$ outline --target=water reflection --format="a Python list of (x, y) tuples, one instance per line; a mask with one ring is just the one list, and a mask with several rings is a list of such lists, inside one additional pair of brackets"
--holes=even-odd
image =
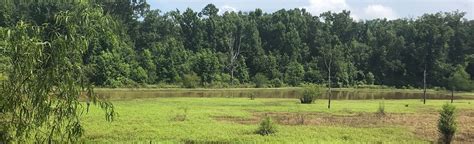
[[(215, 97), (234, 98), (251, 97), (252, 95), (256, 98), (299, 98), (301, 95), (301, 89), (267, 89), (231, 90), (233, 89), (226, 90), (221, 90), (101, 90), (95, 91), (100, 95), (108, 99), (113, 100), (139, 99), (146, 98), (169, 97)], [(336, 90), (332, 92), (332, 99), (349, 100), (380, 99), (420, 99), (423, 97), (423, 93), (409, 92), (401, 92), (379, 91), (370, 91), (366, 90), (362, 91), (358, 91), (350, 90), (352, 91), (342, 90)], [(450, 93), (445, 93), (439, 92), (437, 93), (427, 93), (427, 99), (450, 99)], [(455, 96), (455, 99), (473, 99), (473, 97), (469, 97)], [(320, 96), (324, 99), (328, 96), (326, 92)]]

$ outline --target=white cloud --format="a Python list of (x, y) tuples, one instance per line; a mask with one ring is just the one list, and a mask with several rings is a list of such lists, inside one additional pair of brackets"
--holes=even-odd
[(237, 9), (234, 7), (228, 5), (224, 5), (220, 7), (219, 10), (219, 14), (222, 14), (226, 12), (226, 11), (233, 12), (231, 11), (236, 12), (237, 12)]
[[(309, 4), (308, 6), (304, 6), (301, 8), (305, 8), (309, 12), (314, 15), (318, 15), (325, 12), (329, 11), (334, 12), (341, 12), (344, 10), (351, 10), (351, 8), (347, 2), (345, 1), (347, 0), (309, 0)], [(358, 16), (351, 11), (351, 17), (356, 20), (359, 19), (359, 16)]]
[(308, 9), (307, 10), (314, 15), (318, 15), (321, 13), (329, 11), (337, 12), (341, 12), (343, 10), (350, 9), (349, 5), (347, 4), (346, 0), (309, 0), (309, 5), (302, 8)]
[(364, 10), (364, 13), (367, 19), (385, 18), (389, 19), (390, 20), (398, 18), (396, 13), (392, 8), (377, 4), (373, 4), (375, 5), (371, 5), (367, 6)]
[(335, 12), (342, 12), (342, 10), (347, 10), (351, 11), (351, 17), (356, 20), (365, 19), (386, 18), (390, 20), (398, 18), (398, 16), (394, 10), (390, 7), (384, 6), (379, 4), (375, 4), (369, 5), (364, 8), (365, 7), (358, 7), (360, 8), (350, 6), (347, 2), (346, 0), (308, 0), (309, 4), (309, 5), (301, 7), (307, 9), (308, 11), (314, 15), (318, 15), (324, 12), (330, 11)]

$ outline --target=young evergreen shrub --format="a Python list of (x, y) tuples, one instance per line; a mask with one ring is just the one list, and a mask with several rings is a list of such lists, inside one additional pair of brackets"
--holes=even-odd
[(301, 98), (300, 97), (300, 102), (303, 104), (310, 104), (314, 102), (317, 97), (320, 93), (320, 88), (316, 85), (306, 85), (308, 86), (304, 86), (303, 94)]
[(451, 143), (452, 140), (455, 134), (457, 127), (457, 125), (455, 119), (455, 106), (452, 105), (448, 103), (446, 103), (446, 104), (442, 106), (442, 110), (441, 110), (439, 119), (438, 124), (438, 130), (440, 133), (440, 142), (448, 144)]
[(256, 133), (261, 135), (264, 136), (272, 134), (277, 132), (276, 126), (273, 121), (272, 121), (270, 117), (266, 116), (268, 117), (266, 117), (262, 120), (258, 129), (256, 132)]

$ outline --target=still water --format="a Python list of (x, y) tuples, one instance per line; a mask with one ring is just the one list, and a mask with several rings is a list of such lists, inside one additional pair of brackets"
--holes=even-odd
[[(212, 89), (168, 90), (164, 89), (162, 90), (115, 90), (97, 90), (96, 93), (110, 100), (118, 100), (141, 99), (148, 98), (171, 97), (212, 97), (235, 98), (249, 97), (262, 98), (299, 98), (302, 94), (302, 89), (216, 89)], [(424, 93), (420, 92), (407, 92), (391, 91), (387, 90), (381, 91), (373, 90), (375, 91), (365, 90), (360, 91), (356, 90), (332, 90), (332, 99), (349, 100), (379, 99), (422, 99)], [(450, 99), (452, 95), (448, 92), (431, 92), (426, 94), (428, 99)], [(474, 97), (455, 95), (454, 99), (474, 99)], [(324, 90), (319, 98), (327, 98), (328, 93)]]

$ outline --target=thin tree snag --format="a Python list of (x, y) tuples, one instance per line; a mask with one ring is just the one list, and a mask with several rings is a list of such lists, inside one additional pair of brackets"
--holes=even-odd
[(451, 90), (451, 103), (453, 103), (454, 95), (454, 85)]
[(424, 70), (423, 74), (424, 78), (423, 79), (423, 90), (424, 88), (423, 95), (423, 104), (426, 104), (426, 64)]
[(329, 60), (325, 59), (324, 62), (326, 66), (328, 69), (328, 109), (330, 109), (331, 105), (331, 95), (332, 97), (331, 90), (331, 72), (332, 58), (332, 54), (330, 54), (330, 56)]
[[(240, 33), (240, 32), (236, 34), (235, 33), (235, 38), (234, 36), (227, 41), (229, 43), (229, 47), (228, 47), (230, 54), (230, 59), (229, 57), (230, 62), (228, 66), (229, 71), (230, 69), (231, 75), (231, 85), (234, 85), (234, 74), (236, 66), (236, 61), (241, 52), (241, 43), (242, 37)], [(231, 35), (233, 35), (232, 33)]]
[(331, 105), (331, 95), (332, 97), (331, 88), (331, 67), (329, 64), (328, 75), (328, 109), (330, 109)]

